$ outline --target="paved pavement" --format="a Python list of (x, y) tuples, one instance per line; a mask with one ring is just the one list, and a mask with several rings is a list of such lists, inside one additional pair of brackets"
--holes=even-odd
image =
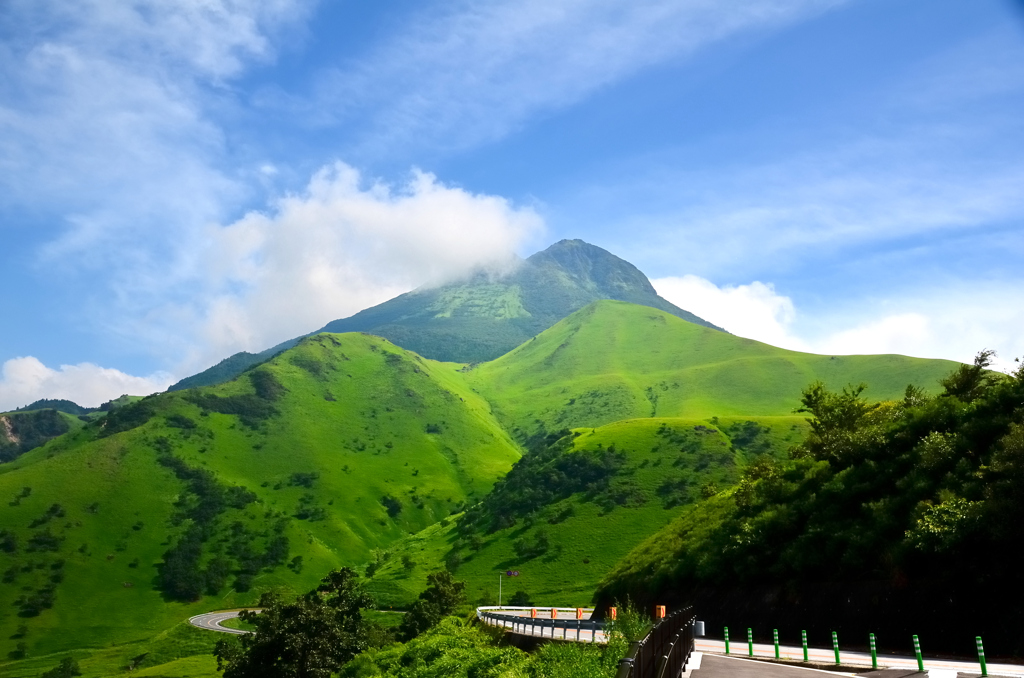
[[(918, 672), (916, 659), (908, 656), (878, 655), (878, 665), (880, 669), (899, 670), (893, 674), (875, 673), (881, 678), (901, 678), (905, 676), (930, 676), (934, 678), (951, 678), (980, 675), (980, 664), (975, 660), (943, 660), (927, 658), (923, 661), (925, 673)], [(840, 650), (841, 667), (871, 667), (871, 658), (868, 653)], [(988, 662), (987, 667), (989, 676), (1010, 676), (1024, 678), (1024, 666)], [(809, 648), (808, 657), (810, 662), (819, 665), (835, 664), (834, 651), (830, 648)], [(724, 641), (698, 638), (696, 642), (696, 651), (724, 655)], [(791, 646), (780, 646), (780, 659), (798, 662), (802, 661), (802, 648)], [(733, 639), (730, 644), (731, 654), (738, 657), (748, 657), (748, 645), (745, 640)], [(754, 657), (774, 658), (774, 645), (754, 643)], [(860, 676), (871, 675), (860, 672)]]
[(232, 610), (207, 613), (191, 617), (188, 621), (192, 625), (202, 629), (215, 631), (237, 635), (244, 635), (251, 632), (222, 626), (221, 623), (229, 619), (238, 617), (241, 610)]
[(692, 656), (687, 672), (683, 674), (686, 678), (770, 678), (815, 678), (815, 676), (856, 676), (856, 673), (829, 671), (783, 665), (754, 660), (707, 654), (695, 652)]

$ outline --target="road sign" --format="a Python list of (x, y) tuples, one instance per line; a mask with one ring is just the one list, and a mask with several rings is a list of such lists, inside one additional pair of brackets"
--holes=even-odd
[(517, 570), (509, 570), (504, 574), (509, 577), (516, 577), (520, 576), (520, 572)]

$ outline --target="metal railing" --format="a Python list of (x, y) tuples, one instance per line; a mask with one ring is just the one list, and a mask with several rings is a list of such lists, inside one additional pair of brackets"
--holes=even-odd
[[(568, 619), (550, 619), (552, 610), (575, 614), (577, 608), (525, 607), (477, 607), (477, 616), (483, 623), (504, 628), (510, 632), (524, 635), (580, 642), (602, 643), (607, 642), (603, 632), (604, 626), (602, 622), (576, 618)], [(534, 609), (537, 613), (537, 617), (530, 616)], [(586, 612), (590, 613), (594, 610), (587, 608)]]
[(616, 678), (676, 678), (684, 672), (694, 647), (694, 624), (696, 619), (692, 612), (692, 608), (687, 607), (674, 612), (658, 622), (645, 638), (632, 644), (628, 656), (621, 660)]

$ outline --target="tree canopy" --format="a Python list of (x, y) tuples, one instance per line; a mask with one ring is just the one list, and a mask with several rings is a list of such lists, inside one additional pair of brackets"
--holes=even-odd
[(327, 678), (369, 645), (361, 611), (373, 605), (372, 598), (361, 589), (356, 573), (347, 567), (329, 573), (317, 588), (287, 603), (274, 593), (265, 593), (259, 601), (261, 612), (247, 611), (241, 613), (239, 618), (256, 626), (255, 632), (241, 637), (219, 641), (214, 653), (225, 678)]

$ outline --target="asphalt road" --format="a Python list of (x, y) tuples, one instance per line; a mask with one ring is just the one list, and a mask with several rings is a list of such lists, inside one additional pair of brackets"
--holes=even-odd
[(187, 621), (194, 626), (202, 629), (237, 635), (244, 635), (250, 633), (249, 631), (234, 629), (221, 626), (221, 623), (228, 619), (237, 618), (242, 610), (231, 610), (229, 611), (223, 611), (207, 613), (192, 617)]

